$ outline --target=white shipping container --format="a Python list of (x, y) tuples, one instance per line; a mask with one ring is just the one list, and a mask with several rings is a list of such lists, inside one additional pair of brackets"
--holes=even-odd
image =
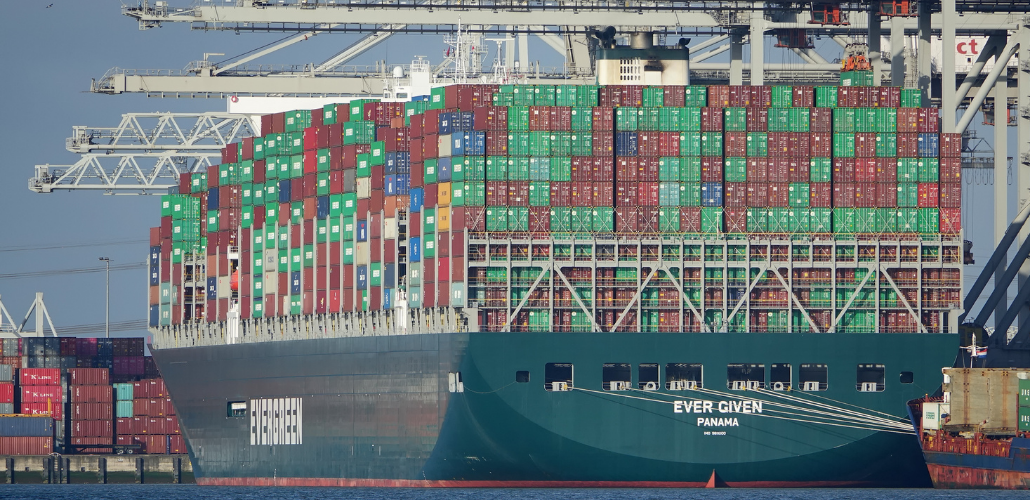
[(943, 414), (948, 414), (950, 405), (945, 403), (929, 402), (923, 403), (922, 418), (922, 427), (924, 431), (935, 431), (940, 429)]
[(360, 265), (366, 265), (370, 263), (370, 249), (369, 242), (357, 242), (355, 250), (355, 264)]
[(396, 218), (385, 218), (384, 222), (384, 226), (383, 237), (386, 239), (396, 239), (398, 234), (398, 230)]
[(356, 181), (356, 193), (358, 199), (365, 199), (370, 198), (371, 189), (370, 178), (364, 177), (359, 177)]
[(222, 299), (226, 299), (231, 297), (230, 281), (230, 277), (218, 277), (217, 282), (217, 298)]
[(440, 135), (438, 139), (439, 154), (438, 155), (439, 158), (443, 158), (452, 156), (452, 150), (451, 135)]

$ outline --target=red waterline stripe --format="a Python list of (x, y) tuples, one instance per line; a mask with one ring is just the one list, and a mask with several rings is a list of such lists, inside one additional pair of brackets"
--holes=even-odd
[[(208, 486), (296, 486), (319, 487), (378, 487), (401, 488), (704, 488), (707, 482), (631, 481), (483, 481), (435, 480), (367, 479), (323, 478), (281, 478), (196, 478), (197, 484)], [(879, 483), (864, 481), (751, 481), (747, 482), (727, 482), (726, 487), (747, 488), (829, 488), (886, 486)]]

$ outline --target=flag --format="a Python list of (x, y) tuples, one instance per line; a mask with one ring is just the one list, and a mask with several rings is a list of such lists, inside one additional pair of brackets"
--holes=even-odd
[(987, 353), (987, 347), (985, 346), (983, 347), (976, 347), (975, 350), (975, 356), (981, 358), (986, 357)]

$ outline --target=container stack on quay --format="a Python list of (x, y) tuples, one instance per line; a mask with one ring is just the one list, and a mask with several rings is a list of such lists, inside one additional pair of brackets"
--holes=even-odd
[[(480, 330), (565, 331), (615, 330), (656, 331), (944, 331), (948, 311), (961, 307), (960, 135), (940, 133), (937, 108), (921, 108), (920, 90), (888, 87), (453, 85), (405, 104), (364, 100), (262, 117), (262, 135), (223, 149), (222, 163), (203, 173), (182, 174), (177, 192), (163, 198), (161, 226), (151, 230), (151, 326), (225, 321), (235, 300), (244, 320), (392, 308), (400, 288), (406, 290), (410, 308), (476, 307)], [(881, 276), (872, 263), (883, 263), (889, 270)]]
[(139, 445), (139, 453), (158, 454), (186, 454), (185, 444), (171, 400), (163, 381), (159, 379), (151, 379), (125, 384), (116, 384), (115, 388), (119, 401), (119, 411), (115, 420), (115, 431), (118, 445)]
[[(151, 357), (144, 355), (144, 338), (117, 338), (113, 339), (44, 337), (44, 338), (2, 339), (0, 357), (0, 455), (43, 455), (51, 453), (114, 453), (114, 449), (101, 445), (136, 444), (150, 453), (186, 453), (170, 399), (164, 392), (164, 384)], [(162, 396), (147, 399), (157, 409), (151, 414), (149, 404), (141, 405), (146, 422), (132, 429), (142, 429), (138, 434), (161, 434), (162, 445), (146, 446), (145, 439), (135, 440), (137, 432), (129, 433), (130, 442), (115, 441), (117, 423), (123, 412), (134, 418), (134, 385), (159, 385)], [(160, 417), (160, 422), (150, 425), (150, 416)], [(127, 406), (122, 404), (127, 393)]]

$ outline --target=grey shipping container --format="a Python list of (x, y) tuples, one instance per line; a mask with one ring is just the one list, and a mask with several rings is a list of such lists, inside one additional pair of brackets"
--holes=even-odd
[(4, 364), (0, 364), (0, 382), (8, 382), (13, 380), (13, 375), (14, 371), (11, 365)]
[(4, 356), (16, 356), (20, 355), (19, 350), (19, 345), (18, 343), (19, 339), (3, 339), (2, 347)]
[(15, 412), (14, 406), (15, 407), (14, 403), (0, 403), (0, 414), (14, 414)]
[(1026, 373), (1027, 369), (988, 368), (984, 369), (970, 368), (950, 368), (944, 370), (946, 381), (943, 390), (950, 395), (951, 413), (950, 422), (943, 427), (950, 430), (976, 430), (990, 434), (1014, 434), (1018, 426), (1018, 381), (1020, 372)]
[(22, 437), (49, 437), (53, 436), (54, 430), (52, 417), (47, 416), (43, 417), (27, 416), (7, 416), (5, 417), (0, 417), (0, 436), (7, 437), (21, 436)]

